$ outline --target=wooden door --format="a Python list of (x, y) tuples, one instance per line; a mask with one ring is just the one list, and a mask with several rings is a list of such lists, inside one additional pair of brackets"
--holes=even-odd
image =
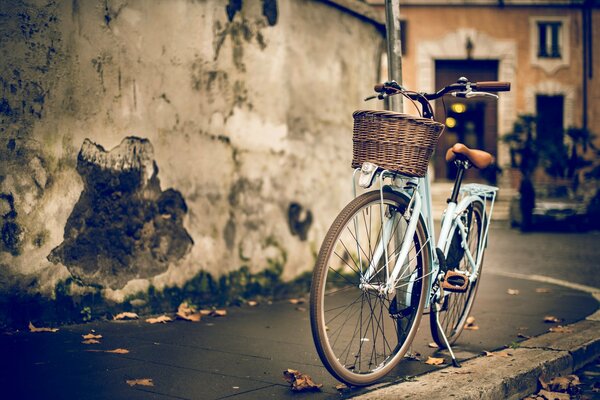
[[(460, 142), (470, 147), (484, 150), (496, 156), (497, 152), (497, 99), (481, 98), (463, 99), (445, 95), (444, 100), (436, 100), (435, 111), (437, 121), (447, 124), (444, 133), (438, 143), (434, 164), (436, 180), (453, 180), (456, 173), (454, 166), (446, 164), (444, 157), (446, 150), (455, 143)], [(436, 60), (435, 84), (438, 89), (456, 81), (463, 75), (472, 82), (483, 81), (495, 81), (498, 77), (498, 60)], [(466, 175), (466, 179), (492, 183), (496, 183), (496, 171), (495, 167), (490, 167), (482, 172), (472, 168)]]

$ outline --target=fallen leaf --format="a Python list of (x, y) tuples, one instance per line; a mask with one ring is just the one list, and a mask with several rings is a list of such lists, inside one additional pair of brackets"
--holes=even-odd
[(140, 385), (141, 386), (154, 386), (153, 380), (148, 378), (142, 378), (144, 379), (140, 379), (126, 380), (126, 383), (130, 386)]
[(531, 339), (531, 336), (526, 335), (521, 333), (517, 333), (519, 334), (516, 336), (520, 337), (518, 338)]
[(82, 338), (86, 340), (95, 339), (101, 339), (102, 337), (102, 335), (98, 334), (88, 333), (90, 334), (82, 335)]
[(475, 319), (473, 316), (469, 316), (466, 321), (465, 324), (464, 329), (469, 330), (479, 330), (479, 328), (476, 324), (475, 326)]
[(122, 312), (124, 313), (120, 313), (114, 316), (113, 320), (123, 320), (138, 319), (139, 317), (136, 313), (130, 312)]
[(342, 390), (349, 389), (347, 388), (349, 387), (344, 384), (339, 384), (335, 386), (335, 389), (339, 391), (344, 391)]
[(85, 344), (98, 344), (101, 342), (95, 339), (88, 339), (83, 341), (80, 343)]
[(420, 359), (421, 354), (418, 352), (407, 352), (404, 357), (405, 358), (409, 360), (417, 361), (421, 361), (421, 357)]
[(247, 302), (247, 305), (251, 307), (254, 307), (258, 305), (258, 302), (253, 300), (251, 300)]
[(293, 391), (319, 391), (323, 384), (317, 384), (313, 381), (311, 377), (296, 370), (288, 369), (283, 371), (284, 379), (290, 384)]
[(550, 293), (551, 291), (550, 289), (546, 288), (536, 288), (535, 291), (537, 293)]
[(566, 393), (554, 392), (548, 391), (543, 389), (541, 390), (540, 390), (538, 394), (544, 398), (546, 399), (555, 400), (570, 400), (570, 395)]
[(85, 350), (88, 352), (100, 352), (116, 354), (128, 354), (129, 352), (129, 350), (121, 348), (116, 348), (118, 349), (109, 350), (105, 350), (95, 349)]
[(29, 331), (32, 332), (56, 332), (60, 329), (56, 328), (41, 327), (39, 328), (35, 327), (30, 321), (29, 323)]
[(426, 359), (425, 364), (434, 365), (439, 365), (444, 364), (444, 359), (442, 358), (437, 358), (429, 356), (427, 360)]
[(439, 346), (434, 342), (430, 342), (429, 344), (428, 342), (428, 347), (433, 348), (438, 348)]
[(191, 306), (186, 302), (184, 302), (179, 305), (178, 310), (176, 314), (179, 318), (189, 321), (193, 322), (197, 322), (201, 320), (201, 313), (196, 311), (195, 307)]
[(146, 322), (151, 323), (149, 324), (164, 323), (171, 322), (172, 320), (171, 318), (165, 315), (161, 315), (163, 316), (158, 316), (160, 317), (146, 319)]
[(129, 350), (121, 348), (117, 348), (117, 349), (109, 350), (105, 350), (103, 351), (107, 353), (120, 354), (128, 354), (129, 352)]
[(210, 315), (214, 317), (222, 317), (227, 315), (227, 310), (221, 309), (216, 309), (211, 312)]
[(295, 308), (296, 311), (305, 312), (306, 310), (306, 308), (305, 307), (301, 307), (299, 306)]
[(544, 322), (549, 323), (557, 323), (561, 320), (556, 317), (551, 315), (546, 315), (544, 318)]
[(564, 327), (565, 326), (557, 325), (559, 326), (549, 328), (550, 333), (551, 332), (560, 333), (571, 333), (574, 331), (570, 328)]
[(508, 290), (507, 288), (507, 294), (512, 295), (519, 295), (519, 293), (520, 293), (518, 289), (513, 289), (509, 288)]
[(293, 298), (288, 300), (289, 302), (290, 303), (295, 305), (300, 304), (301, 304), (305, 303), (305, 299), (301, 298)]
[(483, 351), (483, 354), (487, 357), (491, 357), (495, 356), (502, 357), (507, 357), (512, 356), (512, 353), (509, 352), (505, 350), (506, 351), (495, 352)]
[(198, 312), (202, 315), (200, 316), (207, 316), (212, 315), (210, 314), (214, 311), (213, 310), (207, 309), (203, 309)]

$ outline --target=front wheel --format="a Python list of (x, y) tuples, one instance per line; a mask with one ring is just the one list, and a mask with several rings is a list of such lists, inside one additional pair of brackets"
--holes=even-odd
[(387, 190), (383, 193), (383, 206), (378, 191), (368, 192), (356, 198), (344, 208), (327, 233), (319, 253), (313, 275), (310, 298), (310, 315), (312, 332), (317, 351), (324, 365), (335, 378), (350, 385), (361, 386), (371, 384), (386, 375), (401, 359), (409, 347), (418, 327), (424, 305), (429, 266), (426, 245), (426, 236), (422, 220), (418, 223), (416, 231), (409, 239), (410, 250), (402, 265), (394, 295), (384, 294), (382, 290), (386, 282), (384, 242), (387, 249), (389, 270), (393, 270), (409, 225), (404, 215), (409, 202), (406, 196)]
[[(481, 276), (483, 261), (483, 253), (482, 256), (477, 279), (470, 283), (466, 291), (461, 293), (446, 293), (438, 311), (436, 304), (432, 304), (432, 310), (430, 314), (430, 327), (434, 341), (441, 348), (447, 348), (438, 325), (438, 319), (450, 345), (454, 343), (462, 332), (474, 302)], [(460, 217), (467, 230), (467, 245), (474, 261), (479, 257), (479, 251), (483, 252), (485, 246), (481, 246), (485, 224), (485, 214), (483, 210), (483, 205), (479, 202), (472, 202)], [(470, 273), (474, 272), (472, 266), (462, 246), (462, 238), (456, 230), (452, 238), (447, 256), (447, 268)]]

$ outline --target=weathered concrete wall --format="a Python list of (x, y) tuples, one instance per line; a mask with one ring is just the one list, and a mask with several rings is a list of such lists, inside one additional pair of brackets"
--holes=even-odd
[(0, 3), (0, 203), (2, 239), (0, 245), (0, 294), (37, 293), (53, 297), (56, 286), (68, 281), (67, 295), (98, 291), (105, 299), (120, 302), (135, 292), (183, 285), (201, 272), (220, 276), (245, 266), (251, 275), (275, 264), (283, 268), (283, 278), (289, 279), (311, 268), (323, 234), (342, 205), (349, 199), (352, 111), (363, 106), (361, 99), (377, 79), (378, 61), (383, 39), (375, 25), (325, 3), (306, 0), (273, 1), (111, 0), (96, 1), (8, 0)]

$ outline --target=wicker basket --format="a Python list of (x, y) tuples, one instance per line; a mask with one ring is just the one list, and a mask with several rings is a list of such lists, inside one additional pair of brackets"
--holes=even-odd
[(353, 113), (354, 120), (353, 141), (353, 153), (352, 168), (358, 168), (365, 162), (371, 162), (385, 169), (398, 172), (405, 175), (420, 177), (425, 176), (429, 162), (439, 137), (443, 131), (444, 125), (430, 119), (388, 111), (376, 111), (360, 110)]

